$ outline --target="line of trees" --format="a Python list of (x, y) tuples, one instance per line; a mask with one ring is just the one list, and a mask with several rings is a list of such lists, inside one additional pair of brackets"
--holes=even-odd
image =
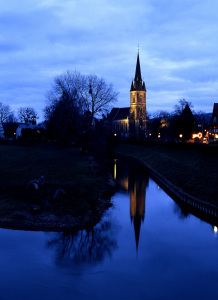
[(192, 110), (193, 106), (191, 102), (189, 102), (184, 99), (180, 99), (174, 107), (174, 112), (170, 113), (164, 110), (157, 112), (149, 122), (149, 126), (148, 131), (151, 132), (153, 137), (159, 137), (166, 140), (177, 139), (181, 136), (183, 140), (187, 140), (191, 139), (193, 133), (197, 130), (199, 131), (199, 128), (196, 128), (196, 126), (201, 126), (201, 129), (207, 126), (210, 121), (206, 119), (206, 113), (202, 111), (196, 112)]
[(38, 116), (34, 108), (30, 107), (20, 107), (17, 112), (17, 115), (13, 112), (10, 106), (6, 104), (0, 103), (0, 121), (3, 125), (4, 133), (4, 137), (7, 138), (13, 138), (16, 136), (14, 135), (19, 124), (20, 123), (36, 124), (36, 120), (38, 119)]
[(11, 109), (10, 105), (4, 104), (0, 102), (0, 123), (14, 123), (18, 122), (25, 123), (32, 123), (36, 122), (36, 119), (38, 119), (38, 115), (34, 108), (30, 107), (21, 107), (18, 109), (17, 116), (15, 114)]
[[(93, 129), (101, 116), (107, 114), (111, 108), (111, 104), (117, 100), (118, 93), (114, 89), (112, 85), (107, 83), (104, 79), (94, 75), (83, 75), (76, 71), (74, 72), (68, 71), (56, 77), (50, 90), (47, 95), (47, 104), (44, 110), (45, 116), (45, 122), (47, 129), (47, 138), (58, 142), (62, 144), (70, 144), (73, 142), (81, 144), (85, 154), (88, 142), (93, 132)], [(20, 107), (17, 112), (16, 116), (9, 106), (0, 102), (0, 120), (4, 125), (5, 129), (11, 127), (10, 133), (15, 132), (13, 124), (24, 123), (36, 124), (38, 116), (34, 108), (30, 107)]]
[[(72, 72), (68, 71), (54, 78), (53, 84), (47, 95), (47, 104), (44, 110), (45, 116), (45, 122), (47, 129), (47, 139), (56, 141), (62, 144), (72, 144), (72, 142), (82, 145), (83, 151), (85, 154), (89, 140), (93, 137), (94, 128), (96, 133), (96, 124), (100, 124), (99, 120), (107, 115), (111, 109), (113, 104), (117, 99), (118, 92), (114, 90), (112, 84), (108, 84), (104, 79), (94, 75), (83, 75), (76, 71)], [(201, 112), (195, 113), (190, 109), (193, 107), (192, 103), (182, 98), (174, 107), (174, 111), (171, 113), (162, 110), (155, 114), (153, 119), (150, 118), (148, 125), (148, 131), (152, 132), (153, 136), (157, 136), (161, 134), (161, 138), (165, 139), (178, 137), (178, 134), (183, 132), (183, 138), (189, 139), (194, 129), (194, 120), (203, 125), (205, 113)], [(34, 108), (30, 107), (19, 107), (16, 116), (9, 106), (0, 102), (0, 122), (9, 124), (8, 127), (11, 135), (14, 130), (14, 125), (9, 126), (18, 122), (36, 124), (36, 120), (38, 119), (38, 115)], [(189, 121), (187, 118), (187, 113), (189, 116)]]

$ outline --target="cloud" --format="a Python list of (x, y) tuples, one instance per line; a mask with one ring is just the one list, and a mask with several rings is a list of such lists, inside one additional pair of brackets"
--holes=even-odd
[(1, 2), (0, 23), (0, 65), (1, 69), (0, 78), (0, 100), (15, 108), (21, 106), (36, 106), (41, 115), (46, 100), (45, 95), (51, 85), (53, 78), (69, 69), (79, 71), (84, 74), (93, 73), (104, 77), (107, 81), (112, 82), (115, 88), (120, 91), (117, 106), (129, 106), (129, 92), (131, 81), (134, 76), (137, 52), (137, 47), (139, 43), (142, 75), (145, 81), (147, 89), (148, 110), (160, 109), (164, 106), (169, 108), (174, 106), (179, 99), (186, 98), (199, 108), (204, 108), (207, 112), (211, 112), (218, 91), (217, 76), (218, 59), (216, 54), (218, 50), (217, 40), (218, 26), (217, 13), (218, 3), (212, 0), (205, 1), (201, 0), (179, 0), (175, 1), (157, 0), (139, 0), (135, 2), (128, 0), (67, 0), (63, 1), (53, 0), (24, 0), (20, 2), (13, 0)]

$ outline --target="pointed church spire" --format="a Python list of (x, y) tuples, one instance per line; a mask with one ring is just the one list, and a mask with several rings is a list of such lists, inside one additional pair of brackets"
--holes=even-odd
[(138, 250), (139, 240), (140, 233), (141, 223), (141, 217), (140, 215), (136, 215), (134, 218), (134, 224), (135, 236), (136, 246), (136, 250)]
[(146, 89), (144, 81), (142, 81), (141, 72), (140, 64), (139, 53), (139, 48), (138, 50), (136, 66), (134, 82), (131, 84), (131, 88), (130, 91), (146, 91)]
[(137, 58), (136, 69), (135, 73), (135, 77), (134, 81), (138, 82), (142, 81), (141, 74), (140, 62), (139, 57), (139, 52), (138, 50)]

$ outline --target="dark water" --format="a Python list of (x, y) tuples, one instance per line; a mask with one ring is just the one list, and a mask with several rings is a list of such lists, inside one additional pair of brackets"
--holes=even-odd
[(118, 160), (114, 164), (113, 173), (120, 183), (123, 189), (112, 198), (113, 206), (105, 214), (100, 223), (89, 232), (85, 231), (75, 232), (70, 234), (58, 233), (29, 232), (0, 229), (0, 300), (12, 299), (152, 299), (218, 299), (218, 234), (214, 226), (204, 222), (190, 214), (184, 213), (176, 203), (146, 174), (140, 170), (138, 166), (131, 166)]

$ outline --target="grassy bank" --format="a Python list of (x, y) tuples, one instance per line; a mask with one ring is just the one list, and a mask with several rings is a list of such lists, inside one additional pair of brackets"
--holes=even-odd
[[(0, 144), (0, 151), (0, 218), (29, 218), (24, 213), (20, 215), (20, 211), (29, 213), (31, 207), (35, 205), (42, 208), (43, 213), (55, 214), (61, 217), (65, 214), (69, 214), (75, 216), (86, 215), (87, 211), (93, 212), (98, 204), (99, 192), (103, 191), (105, 187), (105, 179), (96, 173), (96, 169), (90, 165), (90, 157), (85, 157), (80, 154), (80, 150), (75, 148), (63, 148), (51, 145)], [(45, 179), (44, 187), (38, 190), (30, 189), (26, 189), (29, 182), (34, 179), (37, 179), (43, 175)], [(65, 193), (58, 199), (53, 199), (53, 195), (60, 187)]]
[(150, 143), (138, 144), (120, 143), (115, 146), (115, 151), (118, 153), (128, 155), (140, 159), (147, 165), (152, 168), (172, 183), (180, 188), (185, 192), (199, 199), (218, 206), (218, 177), (217, 173), (218, 169), (218, 149), (217, 145), (186, 144), (180, 143)]

